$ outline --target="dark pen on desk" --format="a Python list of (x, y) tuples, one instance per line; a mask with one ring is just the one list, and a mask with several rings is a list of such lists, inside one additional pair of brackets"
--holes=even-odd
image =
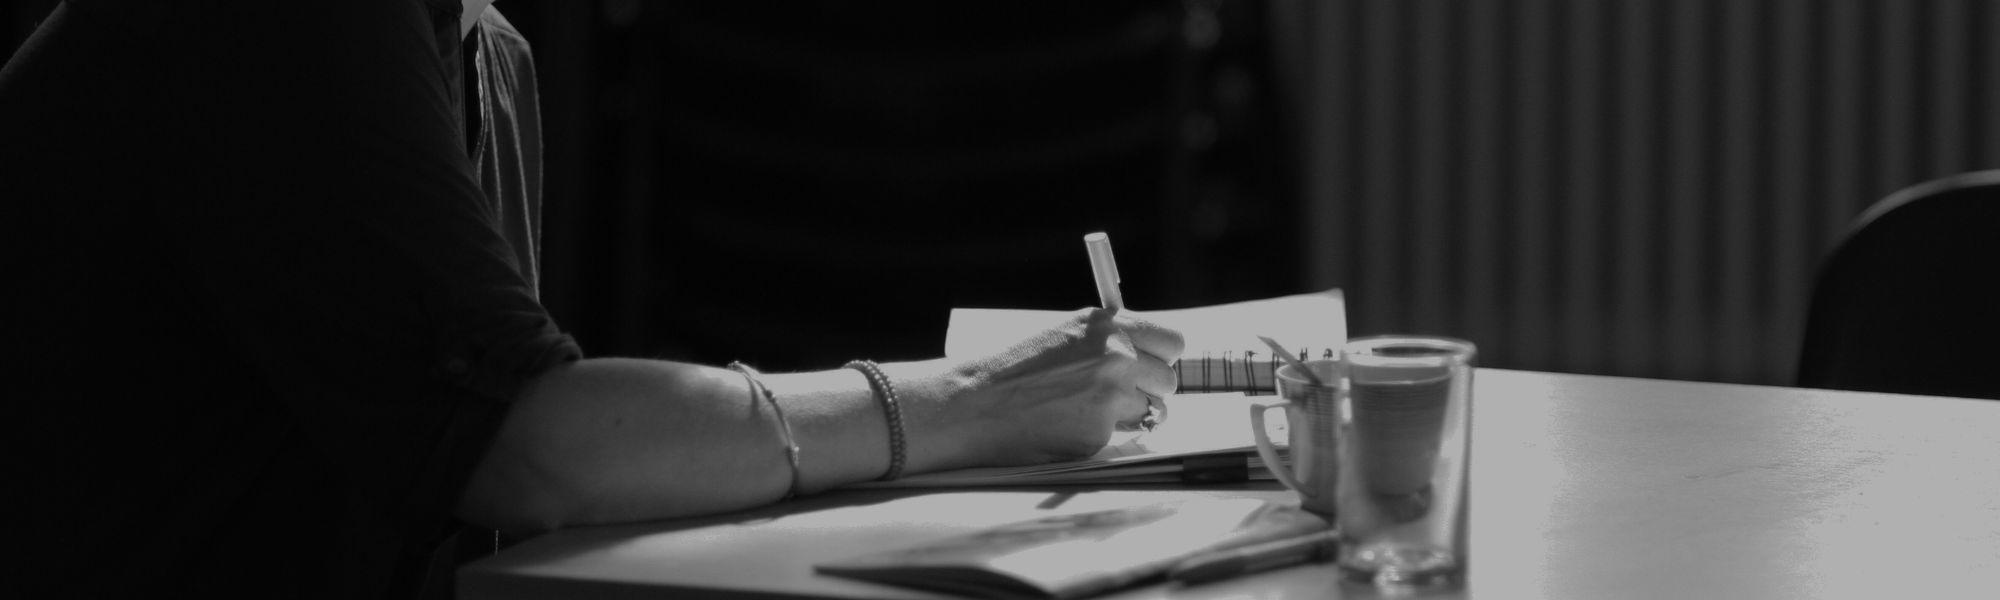
[(1198, 555), (1183, 560), (1170, 569), (1167, 574), (1170, 579), (1189, 584), (1206, 582), (1303, 563), (1328, 559), (1337, 552), (1338, 535), (1335, 529), (1327, 529), (1308, 534)]

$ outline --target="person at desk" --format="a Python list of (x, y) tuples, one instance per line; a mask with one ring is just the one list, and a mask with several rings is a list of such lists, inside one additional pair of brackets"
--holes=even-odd
[[(4, 589), (86, 596), (250, 592), (265, 596), (408, 596), (451, 574), (437, 549), (460, 523), (520, 534), (568, 526), (728, 512), (861, 480), (956, 467), (1032, 463), (1088, 455), (1105, 443), (1115, 425), (1147, 414), (1146, 395), (1170, 392), (1179, 334), (1112, 310), (1083, 310), (995, 356), (775, 374), (645, 359), (587, 358), (538, 303), (539, 147), (534, 74), (525, 42), (485, 0), (360, 0), (337, 2), (70, 0), (59, 6), (0, 73), (0, 191), (8, 207), (1, 264), (16, 311), (8, 343), (29, 353), (11, 361), (10, 454), (30, 561), (11, 560)], [(777, 285), (745, 293), (789, 293)]]

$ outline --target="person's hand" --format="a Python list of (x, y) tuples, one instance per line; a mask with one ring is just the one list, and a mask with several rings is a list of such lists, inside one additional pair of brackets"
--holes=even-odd
[(929, 431), (912, 430), (913, 458), (929, 449), (943, 462), (932, 467), (1033, 464), (1086, 457), (1102, 449), (1117, 424), (1135, 424), (1148, 414), (1148, 394), (1158, 398), (1172, 393), (1178, 381), (1171, 366), (1183, 349), (1182, 335), (1129, 313), (1087, 308), (1009, 348), (991, 356), (948, 365), (955, 392), (922, 421)]

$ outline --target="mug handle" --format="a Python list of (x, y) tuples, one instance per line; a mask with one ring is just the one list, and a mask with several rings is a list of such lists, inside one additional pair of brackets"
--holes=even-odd
[(1278, 457), (1277, 452), (1267, 436), (1265, 421), (1265, 410), (1272, 408), (1288, 408), (1293, 404), (1287, 401), (1253, 403), (1249, 406), (1251, 423), (1257, 452), (1265, 467), (1277, 480), (1290, 489), (1303, 495), (1311, 495)]

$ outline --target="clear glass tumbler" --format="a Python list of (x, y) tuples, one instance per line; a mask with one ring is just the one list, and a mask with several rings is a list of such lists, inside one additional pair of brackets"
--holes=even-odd
[(1338, 564), (1348, 579), (1387, 588), (1430, 587), (1454, 583), (1465, 570), (1467, 545), (1468, 456), (1475, 345), (1459, 339), (1421, 336), (1380, 336), (1351, 340), (1343, 349), (1343, 429), (1340, 435), (1340, 481), (1336, 495), (1336, 513), (1342, 540)]

